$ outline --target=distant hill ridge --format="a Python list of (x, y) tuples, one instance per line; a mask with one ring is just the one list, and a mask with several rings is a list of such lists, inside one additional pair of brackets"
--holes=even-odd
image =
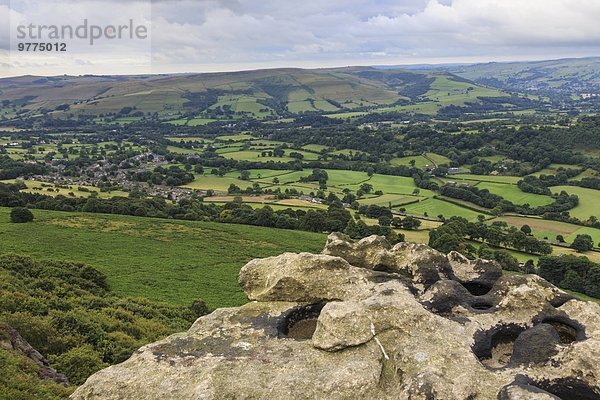
[[(175, 114), (180, 113), (225, 113), (231, 110), (257, 117), (286, 115), (307, 112), (336, 112), (391, 106), (409, 103), (428, 93), (449, 90), (445, 87), (436, 88), (437, 82), (448, 87), (448, 82), (457, 84), (456, 91), (467, 93), (467, 87), (479, 87), (475, 83), (445, 71), (418, 71), (402, 69), (391, 69), (383, 70), (370, 67), (348, 67), (312, 70), (289, 68), (217, 73), (117, 76), (61, 76), (49, 77), (27, 76), (0, 79), (0, 101), (7, 107), (14, 107), (23, 114), (43, 111), (55, 114), (79, 114), (98, 115), (121, 112), (129, 107), (143, 113)], [(493, 96), (506, 95), (499, 91), (492, 91)]]

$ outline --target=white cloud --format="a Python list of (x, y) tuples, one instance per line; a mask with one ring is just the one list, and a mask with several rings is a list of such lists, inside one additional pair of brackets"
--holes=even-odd
[[(154, 0), (152, 4), (152, 69), (157, 72), (175, 72), (286, 66), (320, 66), (470, 61), (477, 60), (537, 59), (567, 56), (600, 55), (600, 2), (596, 0), (330, 0), (260, 0)], [(119, 17), (147, 18), (139, 8), (150, 4), (143, 1), (77, 1), (43, 2), (39, 0), (12, 0), (13, 22), (18, 18), (55, 23), (65, 20), (74, 21), (86, 18), (103, 23), (110, 23)], [(57, 72), (114, 73), (113, 70), (139, 72), (140, 62), (150, 52), (141, 43), (119, 43), (96, 46), (92, 49), (83, 47), (60, 63), (39, 63), (39, 74), (44, 74), (52, 68)], [(37, 73), (22, 66), (28, 63), (20, 63), (18, 73)], [(75, 59), (87, 61), (76, 64)]]

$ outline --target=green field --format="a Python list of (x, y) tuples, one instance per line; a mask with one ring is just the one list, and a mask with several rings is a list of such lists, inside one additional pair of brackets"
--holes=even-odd
[[(257, 227), (202, 222), (180, 221), (123, 216), (34, 210), (36, 222), (24, 224), (9, 223), (9, 209), (0, 207), (0, 252), (28, 255), (38, 259), (62, 260), (89, 264), (106, 274), (111, 288), (119, 294), (130, 296), (139, 296), (168, 303), (186, 305), (198, 297), (204, 299), (211, 308), (244, 304), (245, 298), (237, 283), (237, 275), (240, 268), (253, 258), (277, 255), (286, 251), (298, 252), (303, 251), (320, 252), (325, 242), (325, 235), (298, 231), (279, 230)], [(35, 247), (31, 241), (24, 238), (35, 240)]]
[(444, 156), (434, 153), (425, 153), (424, 155), (426, 158), (431, 160), (438, 165), (447, 164), (449, 164), (451, 160), (448, 158)]
[(308, 145), (302, 146), (302, 148), (307, 150), (310, 151), (316, 152), (320, 152), (323, 150), (327, 149), (327, 146), (315, 144), (310, 144)]
[(390, 204), (393, 206), (400, 206), (420, 199), (419, 197), (402, 195), (390, 194), (384, 194), (382, 195), (358, 200), (359, 203), (365, 205), (373, 205), (387, 206)]
[(570, 169), (578, 169), (579, 167), (574, 165), (562, 164), (551, 164), (546, 168), (536, 172), (537, 173), (531, 174), (535, 176), (544, 175), (556, 175), (559, 171), (559, 169), (569, 170)]
[(551, 204), (554, 200), (549, 196), (538, 195), (530, 193), (526, 193), (521, 191), (518, 186), (512, 184), (481, 182), (475, 186), (479, 189), (486, 189), (491, 193), (498, 195), (515, 204), (520, 205), (528, 204), (533, 207)]
[(429, 198), (418, 203), (403, 206), (406, 210), (407, 213), (417, 215), (425, 215), (425, 212), (431, 218), (435, 218), (440, 214), (447, 218), (454, 216), (462, 217), (472, 221), (476, 220), (481, 213), (464, 208), (448, 202), (431, 198)]
[(425, 168), (426, 166), (433, 167), (432, 162), (420, 154), (419, 156), (412, 156), (399, 158), (395, 158), (390, 161), (391, 164), (397, 166), (401, 165), (410, 166), (411, 161), (415, 161), (414, 166), (417, 168)]
[[(260, 179), (277, 177), (291, 173), (293, 171), (287, 170), (281, 170), (259, 169), (252, 169), (247, 171), (250, 173), (250, 179)], [(241, 171), (232, 171), (224, 175), (227, 177), (239, 178)]]
[(554, 194), (561, 191), (565, 191), (570, 194), (576, 194), (579, 198), (579, 205), (573, 209), (569, 211), (571, 216), (578, 218), (582, 220), (586, 220), (591, 216), (595, 216), (600, 218), (600, 208), (598, 203), (600, 192), (596, 190), (572, 186), (558, 186), (550, 188)]
[(455, 180), (468, 180), (486, 182), (500, 183), (515, 184), (524, 178), (515, 176), (487, 175), (462, 174), (458, 175), (449, 175), (449, 177)]
[(245, 161), (264, 162), (269, 161), (282, 162), (286, 162), (293, 161), (294, 159), (285, 155), (282, 157), (269, 156), (268, 154), (264, 156), (261, 155), (262, 151), (258, 150), (244, 150), (240, 151), (229, 152), (222, 154), (223, 157), (241, 161)]
[[(373, 185), (374, 191), (380, 190), (387, 194), (400, 194), (411, 195), (417, 188), (412, 178), (407, 177), (386, 175), (374, 174), (371, 178), (365, 181), (367, 183)], [(432, 196), (435, 194), (429, 190), (419, 189), (419, 196)], [(359, 190), (360, 184), (348, 185), (347, 187), (352, 190)]]
[(195, 174), (195, 181), (183, 186), (184, 187), (192, 189), (209, 190), (221, 191), (226, 192), (231, 184), (233, 184), (243, 189), (252, 186), (252, 182), (238, 179), (239, 173), (234, 173), (233, 176), (226, 176), (220, 177), (215, 175), (199, 174)]
[[(123, 197), (127, 197), (129, 193), (118, 190), (103, 192), (98, 188), (93, 186), (75, 185), (63, 185), (66, 187), (56, 187), (55, 185), (44, 182), (28, 180), (20, 180), (17, 182), (21, 182), (27, 186), (27, 189), (23, 189), (22, 192), (55, 196), (61, 195), (68, 197), (89, 197), (92, 193), (96, 193), (99, 198), (107, 198), (120, 196)], [(0, 181), (2, 183), (14, 183), (18, 181), (13, 179), (14, 180), (8, 180)], [(81, 187), (85, 190), (80, 190)]]
[(504, 216), (493, 219), (493, 221), (502, 221), (518, 228), (528, 224), (533, 230), (532, 234), (541, 239), (547, 238), (551, 241), (556, 241), (556, 235), (562, 235), (567, 243), (571, 243), (576, 236), (580, 234), (587, 234), (591, 236), (597, 247), (600, 242), (600, 229), (576, 225), (558, 221), (547, 220), (540, 218), (523, 217), (513, 216)]

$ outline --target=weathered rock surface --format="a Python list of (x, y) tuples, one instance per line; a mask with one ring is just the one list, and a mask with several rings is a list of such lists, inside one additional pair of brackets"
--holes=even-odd
[(73, 399), (395, 399), (528, 399), (600, 399), (600, 305), (577, 300), (535, 275), (502, 277), (497, 263), (480, 260), (471, 261), (454, 252), (447, 256), (425, 246), (402, 243), (392, 247), (382, 237), (370, 237), (355, 243), (342, 234), (331, 234), (322, 255), (285, 253), (280, 256), (251, 261), (240, 270), (239, 282), (251, 302), (239, 308), (220, 309), (197, 320), (190, 330), (143, 347), (125, 362), (96, 373), (72, 395)]
[(51, 380), (59, 384), (66, 386), (69, 384), (67, 377), (59, 373), (49, 366), (49, 362), (22, 337), (17, 330), (5, 324), (0, 324), (0, 348), (16, 353), (20, 354), (30, 359), (40, 367), (38, 374), (39, 378), (42, 379)]

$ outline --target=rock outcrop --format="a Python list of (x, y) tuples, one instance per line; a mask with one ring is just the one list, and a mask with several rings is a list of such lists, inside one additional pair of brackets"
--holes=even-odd
[(49, 362), (22, 337), (17, 330), (5, 324), (0, 324), (0, 348), (21, 355), (30, 359), (39, 367), (38, 375), (40, 379), (51, 380), (61, 385), (68, 386), (69, 383), (67, 377), (59, 373), (49, 366)]
[(382, 237), (372, 237), (356, 242), (341, 234), (331, 234), (322, 255), (289, 253), (251, 261), (240, 270), (239, 283), (251, 302), (241, 307), (220, 309), (197, 320), (189, 330), (141, 348), (128, 361), (96, 373), (72, 395), (73, 399), (314, 399), (564, 399), (600, 399), (600, 305), (579, 301), (535, 275), (502, 276), (500, 266), (492, 261), (469, 260), (457, 253), (442, 254), (426, 246), (404, 243), (392, 247)]

